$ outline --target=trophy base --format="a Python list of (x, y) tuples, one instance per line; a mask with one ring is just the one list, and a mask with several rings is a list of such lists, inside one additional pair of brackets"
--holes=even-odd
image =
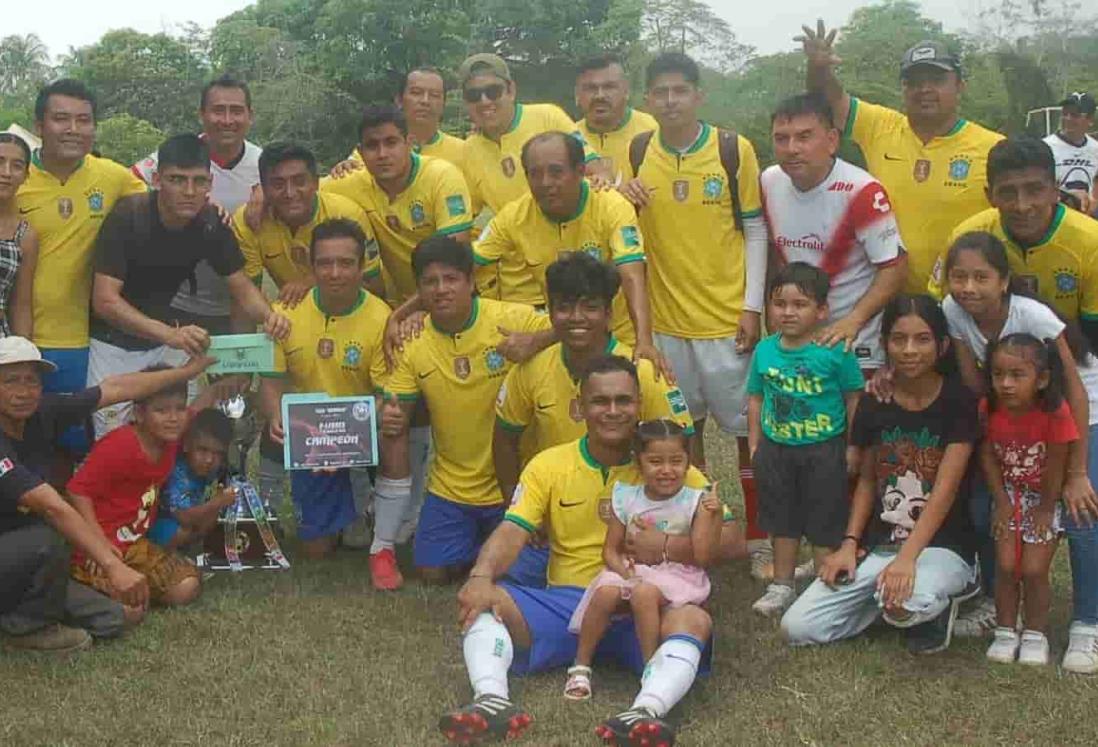
[[(272, 559), (263, 541), (254, 518), (241, 516), (236, 520), (236, 538), (235, 542), (242, 569), (273, 570), (282, 570), (282, 566)], [(201, 569), (214, 571), (231, 570), (231, 565), (226, 557), (225, 549), (226, 521), (223, 516), (204, 539), (202, 551), (195, 559), (196, 565)], [(269, 523), (277, 539), (282, 543), (282, 532), (277, 517), (269, 514)]]

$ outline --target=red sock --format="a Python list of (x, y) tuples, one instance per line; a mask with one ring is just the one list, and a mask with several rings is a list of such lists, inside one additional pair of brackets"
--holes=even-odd
[(746, 439), (737, 439), (739, 444), (740, 462), (740, 477), (744, 500), (746, 527), (746, 540), (766, 539), (768, 535), (758, 527), (757, 521), (758, 505), (758, 499), (754, 476), (746, 443)]

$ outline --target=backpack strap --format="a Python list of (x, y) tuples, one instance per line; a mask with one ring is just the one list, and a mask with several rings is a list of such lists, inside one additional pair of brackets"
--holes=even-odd
[(743, 228), (743, 220), (738, 187), (738, 172), (740, 164), (737, 131), (728, 129), (718, 128), (718, 142), (720, 161), (728, 179), (735, 229), (742, 232)]
[(644, 160), (648, 146), (655, 131), (650, 130), (637, 134), (631, 141), (629, 147), (629, 158), (633, 176), (635, 178), (639, 176), (639, 172)]

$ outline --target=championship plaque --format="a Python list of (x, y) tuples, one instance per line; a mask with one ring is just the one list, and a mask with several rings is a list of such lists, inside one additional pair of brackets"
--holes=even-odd
[(217, 359), (216, 363), (207, 370), (211, 374), (265, 373), (274, 371), (274, 349), (272, 340), (264, 334), (237, 334), (212, 336), (207, 354)]
[(285, 394), (282, 399), (282, 417), (284, 432), (284, 468), (290, 470), (375, 466), (378, 461), (377, 428), (374, 395), (343, 397), (332, 397), (319, 393)]

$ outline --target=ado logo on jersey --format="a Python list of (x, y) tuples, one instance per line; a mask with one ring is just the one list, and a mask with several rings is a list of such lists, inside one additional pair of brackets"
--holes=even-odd
[(879, 212), (886, 213), (890, 211), (891, 207), (886, 195), (882, 190), (875, 193), (872, 207)]

